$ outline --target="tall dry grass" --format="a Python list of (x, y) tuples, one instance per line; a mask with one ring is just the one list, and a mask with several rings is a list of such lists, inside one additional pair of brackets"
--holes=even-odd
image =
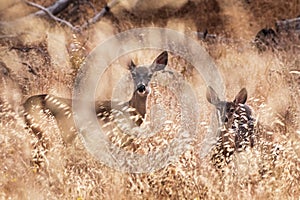
[[(250, 1), (250, 5), (236, 1), (224, 3), (218, 2), (219, 10), (215, 12), (218, 17), (209, 14), (203, 27), (187, 17), (182, 19), (172, 16), (166, 19), (158, 19), (157, 25), (169, 26), (183, 32), (191, 32), (209, 25), (209, 30), (214, 30), (214, 23), (209, 23), (210, 17), (221, 19), (229, 15), (218, 27), (224, 29), (224, 34), (228, 36), (232, 35), (232, 39), (205, 43), (199, 41), (214, 59), (225, 81), (226, 98), (233, 99), (236, 93), (243, 87), (247, 88), (249, 95), (248, 103), (254, 111), (254, 115), (260, 124), (256, 126), (259, 136), (257, 144), (243, 152), (234, 154), (233, 161), (221, 169), (217, 169), (210, 161), (210, 153), (204, 158), (200, 157), (201, 143), (208, 129), (213, 108), (207, 103), (204, 96), (206, 88), (201, 78), (195, 75), (194, 71), (188, 68), (181, 68), (185, 62), (174, 56), (170, 57), (169, 67), (181, 71), (183, 75), (194, 87), (201, 106), (197, 135), (193, 140), (192, 147), (179, 157), (177, 161), (160, 170), (147, 174), (139, 174), (121, 173), (98, 162), (86, 149), (78, 137), (72, 145), (64, 145), (55, 120), (48, 114), (43, 125), (45, 132), (42, 139), (38, 139), (24, 123), (21, 104), (28, 96), (40, 93), (49, 93), (64, 97), (70, 97), (74, 75), (74, 71), (86, 54), (100, 42), (117, 32), (117, 28), (111, 24), (110, 18), (106, 18), (81, 36), (75, 37), (63, 28), (50, 28), (47, 21), (28, 19), (30, 23), (24, 25), (18, 24), (18, 32), (13, 25), (1, 25), (0, 52), (1, 60), (10, 70), (8, 74), (1, 67), (0, 126), (0, 199), (7, 199), (194, 199), (297, 199), (300, 195), (299, 183), (300, 177), (300, 166), (299, 162), (300, 150), (300, 124), (299, 79), (300, 62), (297, 51), (273, 51), (259, 52), (250, 42), (257, 30), (251, 30), (272, 23), (281, 16), (291, 17), (297, 10), (300, 2), (295, 1), (286, 8), (279, 3)], [(172, 99), (172, 93), (165, 88), (158, 88), (150, 99)], [(120, 26), (129, 27), (142, 26), (143, 22), (134, 20), (122, 22)], [(139, 53), (138, 61), (147, 63), (153, 59), (150, 52), (149, 58), (143, 59)], [(266, 12), (265, 19), (257, 16), (267, 8), (275, 12)], [(30, 47), (29, 51), (21, 51), (26, 47)], [(239, 21), (240, 13), (245, 17)], [(254, 25), (245, 24), (249, 21)], [(300, 41), (294, 41), (294, 46)], [(288, 8), (292, 8), (291, 13)]]

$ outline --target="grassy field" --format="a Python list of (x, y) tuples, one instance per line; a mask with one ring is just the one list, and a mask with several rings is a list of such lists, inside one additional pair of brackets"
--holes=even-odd
[[(290, 2), (263, 0), (198, 1), (180, 1), (175, 5), (170, 1), (161, 1), (161, 7), (140, 4), (136, 0), (119, 5), (97, 23), (81, 33), (77, 34), (48, 18), (38, 18), (27, 15), (37, 10), (18, 0), (8, 2), (0, 0), (0, 155), (0, 199), (185, 199), (299, 199), (300, 195), (300, 74), (300, 42), (299, 33), (286, 33), (278, 34), (279, 45), (275, 47), (267, 47), (265, 51), (260, 51), (253, 42), (256, 34), (262, 28), (275, 28), (276, 20), (295, 18), (300, 14), (300, 1), (296, 0)], [(93, 157), (85, 148), (81, 140), (77, 137), (73, 144), (64, 144), (59, 129), (52, 115), (48, 115), (40, 125), (44, 133), (40, 140), (24, 122), (22, 103), (31, 95), (47, 93), (62, 97), (71, 97), (76, 72), (87, 54), (101, 42), (117, 33), (131, 28), (153, 26), (171, 28), (191, 36), (206, 50), (213, 59), (223, 78), (226, 91), (226, 98), (232, 100), (241, 88), (248, 88), (248, 104), (253, 110), (257, 123), (256, 127), (258, 138), (255, 146), (233, 156), (232, 161), (221, 169), (216, 168), (211, 161), (210, 152), (204, 157), (200, 157), (202, 142), (207, 133), (213, 108), (205, 99), (206, 86), (200, 76), (182, 59), (170, 54), (168, 66), (179, 72), (193, 87), (201, 107), (199, 115), (196, 136), (193, 140), (192, 147), (180, 156), (177, 161), (160, 170), (151, 173), (139, 174), (123, 173), (107, 167)], [(84, 1), (78, 0), (57, 16), (76, 25), (82, 24), (93, 15), (94, 9), (99, 10), (105, 5), (104, 1)], [(118, 81), (118, 77), (126, 72), (120, 59), (119, 63), (114, 63), (107, 74), (101, 95), (109, 98), (111, 86)], [(165, 88), (156, 88), (149, 98), (149, 105), (155, 101), (162, 101), (167, 109), (171, 102), (172, 93)], [(149, 63), (156, 57), (157, 51), (144, 53), (138, 52), (131, 57), (138, 63)], [(216, 34), (217, 38), (201, 40), (195, 37), (195, 33), (207, 30), (209, 34)], [(50, 0), (34, 0), (38, 4), (47, 6), (54, 2)], [(179, 105), (175, 105), (173, 111), (177, 111)], [(164, 139), (164, 131), (158, 137)], [(174, 128), (181, 125), (174, 123)]]

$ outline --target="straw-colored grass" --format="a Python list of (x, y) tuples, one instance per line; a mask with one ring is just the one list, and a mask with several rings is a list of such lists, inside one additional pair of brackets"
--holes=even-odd
[[(208, 131), (213, 107), (205, 99), (206, 87), (203, 80), (182, 59), (170, 54), (168, 67), (182, 73), (182, 77), (193, 86), (201, 108), (199, 114), (196, 136), (191, 142), (191, 147), (174, 162), (164, 168), (154, 172), (141, 174), (122, 173), (103, 165), (88, 152), (80, 139), (76, 138), (73, 144), (64, 144), (58, 127), (53, 117), (49, 114), (45, 114), (45, 121), (40, 125), (44, 131), (40, 139), (25, 125), (21, 103), (29, 96), (36, 94), (49, 93), (62, 97), (70, 97), (73, 87), (74, 75), (86, 55), (98, 44), (119, 31), (130, 27), (143, 26), (143, 21), (134, 16), (125, 21), (126, 15), (120, 17), (119, 25), (113, 24), (118, 16), (116, 12), (114, 17), (109, 16), (81, 35), (74, 36), (67, 30), (60, 27), (51, 28), (47, 20), (26, 19), (32, 23), (0, 24), (0, 62), (0, 80), (1, 84), (0, 111), (0, 199), (218, 199), (297, 199), (300, 195), (300, 123), (300, 75), (299, 40), (292, 41), (293, 49), (259, 52), (251, 42), (259, 28), (272, 25), (276, 19), (294, 17), (299, 11), (299, 1), (292, 1), (284, 4), (273, 1), (237, 1), (233, 0), (227, 3), (203, 1), (194, 5), (207, 4), (207, 13), (191, 13), (205, 19), (203, 26), (184, 13), (188, 13), (188, 9), (184, 11), (181, 18), (172, 13), (164, 12), (165, 18), (144, 19), (147, 26), (150, 20), (153, 25), (177, 27), (180, 32), (191, 32), (208, 28), (211, 32), (216, 27), (217, 33), (224, 33), (227, 39), (218, 39), (214, 42), (200, 42), (213, 58), (224, 79), (226, 91), (226, 98), (231, 100), (243, 86), (248, 90), (248, 103), (254, 111), (254, 116), (257, 120), (256, 128), (258, 137), (255, 146), (240, 153), (233, 153), (232, 162), (220, 169), (216, 168), (211, 161), (211, 151), (204, 157), (200, 156), (203, 139)], [(173, 92), (166, 87), (152, 83), (153, 91), (149, 97), (149, 109), (156, 102), (162, 102), (162, 108), (172, 107), (165, 116), (169, 117), (173, 128), (180, 126), (180, 110)], [(155, 147), (162, 148), (175, 136), (167, 129), (146, 140), (138, 141), (140, 153)], [(139, 64), (149, 64), (158, 52), (145, 54), (137, 53)], [(0, 17), (7, 21), (16, 7), (14, 5), (9, 12), (10, 16), (5, 18), (5, 13), (0, 9)], [(88, 15), (91, 11), (85, 3), (79, 8), (88, 10)], [(112, 77), (108, 85), (115, 83), (118, 78)], [(218, 9), (211, 12), (213, 3), (218, 5)], [(97, 8), (105, 3), (101, 0), (101, 5), (94, 2)], [(216, 19), (223, 19), (217, 26)], [(243, 17), (239, 22), (238, 18), (242, 13)], [(76, 11), (71, 20), (75, 21)], [(116, 68), (123, 63), (115, 63)], [(11, 69), (7, 75), (5, 68)], [(42, 4), (44, 1), (34, 1)], [(112, 70), (109, 75), (114, 75)]]

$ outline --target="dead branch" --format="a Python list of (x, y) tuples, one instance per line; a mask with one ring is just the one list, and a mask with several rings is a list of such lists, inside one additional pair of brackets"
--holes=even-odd
[(52, 19), (67, 26), (73, 30), (75, 32), (79, 32), (85, 29), (90, 25), (95, 23), (99, 21), (105, 14), (109, 12), (111, 8), (120, 3), (120, 0), (113, 0), (109, 1), (107, 5), (99, 12), (92, 18), (90, 19), (80, 27), (75, 27), (69, 22), (55, 16), (57, 14), (63, 10), (68, 7), (68, 5), (73, 1), (71, 0), (57, 0), (54, 4), (46, 8), (38, 4), (29, 1), (25, 1), (28, 5), (41, 9), (32, 15), (38, 16), (42, 16), (47, 15)]
[[(57, 0), (54, 4), (46, 8), (48, 11), (54, 15), (55, 15), (59, 13), (68, 7), (68, 5), (73, 1), (71, 0)], [(34, 14), (37, 15), (45, 15), (45, 13), (42, 9), (41, 11), (38, 11)]]
[(81, 28), (82, 30), (88, 27), (88, 26), (97, 22), (107, 13), (109, 12), (111, 8), (120, 3), (120, 0), (113, 0), (109, 1), (105, 7), (92, 18), (87, 22), (81, 26)]
[[(45, 12), (48, 16), (54, 20), (63, 24), (67, 26), (73, 30), (74, 31), (78, 31), (78, 28), (75, 27), (69, 22), (55, 16), (46, 8), (40, 5), (29, 1), (25, 1), (28, 5), (41, 9), (41, 12)], [(36, 15), (36, 14), (37, 13), (33, 14)]]
[(81, 26), (81, 29), (84, 29), (90, 25), (95, 23), (101, 19), (108, 11), (109, 13), (110, 8), (107, 6), (106, 6), (92, 18), (85, 23)]

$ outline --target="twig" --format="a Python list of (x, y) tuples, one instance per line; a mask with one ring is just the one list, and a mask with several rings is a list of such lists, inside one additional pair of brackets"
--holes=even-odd
[(84, 29), (90, 25), (95, 23), (101, 19), (108, 11), (109, 13), (110, 8), (107, 6), (106, 6), (92, 18), (85, 23), (81, 26), (81, 29)]
[(81, 29), (85, 29), (86, 27), (99, 21), (105, 14), (109, 12), (111, 8), (120, 3), (120, 1), (123, 1), (121, 0), (112, 0), (110, 1), (109, 1), (105, 7), (91, 19), (87, 22), (81, 26)]
[[(70, 28), (74, 31), (78, 31), (78, 28), (74, 27), (70, 22), (66, 21), (55, 16), (46, 8), (42, 6), (35, 3), (29, 1), (25, 1), (28, 5), (41, 9), (42, 11), (49, 15), (49, 17), (56, 21), (60, 22), (60, 23), (64, 24)], [(36, 14), (37, 13), (33, 14), (36, 15)]]

